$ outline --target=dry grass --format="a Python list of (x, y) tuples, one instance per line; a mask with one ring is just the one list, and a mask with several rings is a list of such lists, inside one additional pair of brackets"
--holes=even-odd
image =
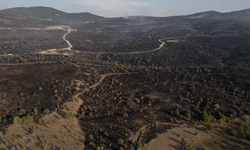
[[(175, 150), (183, 150), (181, 143), (182, 139), (184, 138), (188, 144), (193, 145), (191, 146), (197, 150), (233, 150), (238, 149), (242, 146), (245, 146), (245, 149), (249, 149), (250, 141), (245, 139), (235, 137), (228, 135), (228, 134), (224, 129), (225, 126), (224, 125), (220, 128), (216, 128), (214, 132), (210, 133), (208, 133), (205, 129), (205, 124), (194, 127), (194, 126), (188, 124), (184, 124), (184, 125), (178, 128), (174, 128), (167, 131), (167, 133), (162, 134), (158, 134), (156, 139), (154, 139), (147, 144), (145, 144), (142, 150)], [(215, 126), (219, 126), (219, 124), (215, 124)]]

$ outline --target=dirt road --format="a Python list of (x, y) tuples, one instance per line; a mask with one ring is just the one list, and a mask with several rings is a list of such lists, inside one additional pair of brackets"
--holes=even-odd
[(67, 25), (68, 31), (67, 29), (68, 32), (67, 33), (63, 35), (63, 40), (66, 41), (69, 47), (65, 48), (62, 49), (64, 50), (71, 50), (72, 46), (70, 42), (66, 39), (66, 36), (71, 33), (72, 29), (68, 26)]
[[(168, 37), (170, 38), (165, 38), (159, 39), (159, 42), (162, 44), (157, 48), (152, 50), (137, 52), (80, 52), (78, 53), (93, 54), (97, 54), (96, 58), (97, 56), (97, 59), (100, 55), (109, 53), (110, 54), (122, 54), (120, 55), (129, 54), (136, 54), (149, 53), (160, 50), (165, 44), (166, 43), (161, 40), (168, 40), (166, 41), (167, 43), (176, 42), (176, 39), (178, 38), (174, 37)], [(181, 38), (180, 36), (179, 38)]]

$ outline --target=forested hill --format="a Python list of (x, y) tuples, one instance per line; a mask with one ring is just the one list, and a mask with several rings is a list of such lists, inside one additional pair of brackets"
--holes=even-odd
[(214, 11), (210, 11), (198, 13), (190, 15), (189, 15), (186, 17), (193, 18), (202, 18), (207, 19), (205, 18), (220, 19), (226, 19), (237, 20), (241, 20), (250, 22), (250, 9), (244, 9), (246, 10), (235, 11), (224, 13), (222, 13)]
[(0, 12), (0, 28), (26, 28), (31, 27), (40, 28), (38, 27), (42, 28), (47, 26), (58, 25), (58, 23), (45, 20), (40, 20), (32, 18), (19, 16), (9, 14)]
[(14, 15), (18, 15), (26, 17), (29, 17), (37, 19), (46, 20), (62, 23), (71, 23), (78, 22), (97, 21), (101, 21), (105, 19), (104, 17), (99, 16), (89, 13), (68, 13), (49, 7), (44, 7), (38, 6), (40, 7), (22, 7), (12, 8), (8, 9), (0, 10), (0, 12), (2, 12)]

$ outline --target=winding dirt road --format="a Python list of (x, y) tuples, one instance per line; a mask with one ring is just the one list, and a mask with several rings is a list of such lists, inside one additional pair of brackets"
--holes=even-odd
[(66, 39), (66, 36), (71, 33), (72, 29), (68, 26), (67, 25), (68, 31), (67, 29), (68, 32), (67, 33), (63, 35), (63, 40), (66, 41), (69, 47), (65, 48), (62, 49), (64, 50), (71, 50), (72, 46), (70, 42)]
[[(157, 51), (161, 49), (166, 43), (166, 42), (169, 43), (176, 42), (176, 39), (180, 38), (184, 38), (182, 37), (168, 37), (170, 38), (165, 38), (159, 39), (159, 43), (160, 41), (161, 45), (159, 45), (159, 47), (155, 49), (146, 51), (134, 52), (85, 52), (77, 51), (78, 53), (91, 54), (97, 54), (96, 58), (97, 58), (103, 54), (108, 54), (106, 53), (113, 54), (118, 54), (122, 55), (127, 54), (136, 54), (149, 53)], [(169, 40), (165, 42), (162, 41), (165, 40)]]
[[(60, 49), (52, 49), (40, 52), (38, 53), (43, 54), (60, 54), (59, 51), (60, 50), (72, 50), (77, 53), (90, 54), (96, 54), (97, 56), (96, 55), (97, 59), (100, 55), (109, 53), (112, 54), (118, 54), (122, 55), (127, 54), (136, 54), (149, 53), (160, 50), (165, 44), (166, 43), (162, 41), (165, 40), (170, 40), (165, 42), (175, 42), (177, 38), (176, 37), (172, 37), (159, 39), (160, 44), (161, 43), (158, 48), (152, 50), (136, 52), (84, 52), (77, 50), (72, 49), (73, 46), (72, 45), (66, 38), (67, 35), (71, 33), (71, 31), (73, 31), (70, 26), (63, 25), (61, 26), (49, 26), (45, 28), (18, 28), (16, 29), (29, 30), (63, 30), (68, 32), (64, 34), (62, 38), (67, 43), (68, 47)], [(11, 30), (13, 30), (10, 28), (0, 28), (0, 29)], [(180, 36), (179, 38), (181, 38)]]

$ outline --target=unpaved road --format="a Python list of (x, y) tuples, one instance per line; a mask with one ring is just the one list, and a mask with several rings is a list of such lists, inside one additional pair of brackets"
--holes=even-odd
[[(176, 42), (177, 42), (177, 37), (168, 37), (170, 38), (165, 38), (159, 39), (159, 41), (161, 44), (158, 48), (151, 50), (146, 51), (134, 52), (83, 52), (79, 51), (81, 52), (78, 51), (78, 53), (93, 54), (97, 54), (97, 59), (100, 55), (109, 53), (110, 54), (122, 54), (120, 55), (129, 54), (136, 54), (149, 53), (160, 50), (165, 44), (166, 43), (161, 40), (169, 40), (165, 42), (169, 43)], [(183, 37), (178, 37), (181, 38)]]
[[(152, 50), (137, 52), (82, 52), (78, 50), (73, 50), (78, 53), (91, 54), (96, 54), (97, 56), (96, 55), (97, 59), (100, 55), (109, 53), (112, 54), (137, 54), (148, 53), (160, 50), (165, 44), (166, 43), (161, 40), (169, 40), (165, 42), (176, 42), (177, 37), (168, 37), (170, 38), (165, 38), (159, 39), (159, 42), (162, 44), (157, 48)], [(67, 35), (71, 33), (71, 31), (74, 31), (68, 26), (63, 25), (61, 26), (49, 26), (45, 28), (18, 28), (16, 29), (29, 30), (63, 30), (68, 32), (63, 35), (63, 40), (68, 43), (68, 47), (60, 49), (61, 50), (72, 50), (72, 45), (66, 38)], [(41, 54), (61, 54), (57, 51), (59, 51), (59, 49), (51, 49), (44, 51), (38, 53)], [(13, 30), (10, 28), (0, 28), (0, 29), (11, 30)], [(64, 52), (63, 54), (65, 55)]]
[[(71, 28), (71, 27), (63, 25), (61, 26), (49, 26), (45, 28), (0, 28), (0, 29), (5, 30), (11, 30), (15, 29), (22, 30), (63, 30), (68, 32), (63, 35), (63, 40), (67, 42), (68, 46), (68, 47), (60, 49), (61, 50), (71, 50), (72, 46), (70, 42), (66, 39), (66, 36), (72, 32), (70, 31), (74, 31)], [(49, 50), (44, 51), (38, 53), (40, 54), (59, 54), (58, 51), (58, 49), (51, 49)]]
[(71, 50), (72, 46), (70, 42), (66, 39), (66, 36), (71, 33), (72, 29), (68, 26), (67, 25), (68, 31), (67, 29), (68, 32), (67, 33), (63, 35), (63, 40), (66, 41), (69, 47), (67, 48), (62, 49), (64, 50)]

